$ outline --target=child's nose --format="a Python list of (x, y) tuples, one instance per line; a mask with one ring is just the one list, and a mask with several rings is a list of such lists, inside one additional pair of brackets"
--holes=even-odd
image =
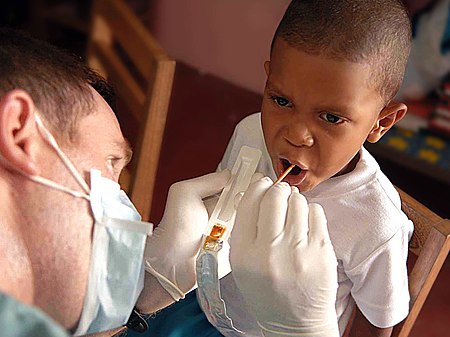
[(303, 147), (301, 146), (311, 147), (314, 143), (314, 139), (309, 129), (306, 124), (302, 121), (298, 121), (290, 124), (288, 126), (285, 134), (285, 138), (287, 142), (296, 147)]

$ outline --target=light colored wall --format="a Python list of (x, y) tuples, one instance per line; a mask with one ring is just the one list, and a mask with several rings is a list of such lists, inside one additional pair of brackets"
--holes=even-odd
[(210, 73), (243, 87), (262, 94), (264, 88), (265, 76), (263, 65), (265, 61), (269, 59), (270, 44), (275, 30), (290, 0), (151, 0), (151, 28), (161, 44), (168, 52), (173, 57), (205, 72)]

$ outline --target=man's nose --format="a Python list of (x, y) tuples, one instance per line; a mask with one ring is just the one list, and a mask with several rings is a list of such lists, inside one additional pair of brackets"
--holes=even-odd
[(289, 124), (286, 129), (285, 138), (287, 142), (296, 147), (304, 147), (302, 146), (311, 147), (314, 143), (314, 139), (310, 130), (304, 120), (298, 120)]

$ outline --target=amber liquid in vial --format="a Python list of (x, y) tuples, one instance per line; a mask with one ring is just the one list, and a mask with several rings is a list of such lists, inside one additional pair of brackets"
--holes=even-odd
[(225, 232), (226, 229), (227, 228), (219, 224), (215, 224), (211, 230), (211, 231), (209, 236), (215, 239), (220, 239)]

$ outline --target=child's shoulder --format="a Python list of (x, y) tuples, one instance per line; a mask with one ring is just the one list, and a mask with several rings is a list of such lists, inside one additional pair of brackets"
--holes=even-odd
[(218, 170), (231, 169), (237, 159), (237, 157), (242, 146), (249, 146), (261, 150), (262, 156), (257, 168), (257, 171), (274, 179), (276, 179), (275, 173), (273, 170), (271, 161), (265, 145), (261, 122), (261, 113), (254, 113), (244, 118), (237, 124), (220, 163), (219, 162)]
[(325, 210), (329, 229), (336, 252), (340, 259), (347, 262), (347, 268), (351, 269), (356, 266), (360, 265), (365, 261), (369, 261), (371, 257), (386, 251), (388, 255), (392, 252), (400, 253), (408, 249), (407, 243), (412, 236), (413, 225), (390, 195), (384, 191), (382, 187), (376, 183), (372, 187), (368, 187), (366, 191), (359, 191), (350, 196), (330, 201), (325, 200), (322, 204)]
[[(244, 145), (259, 149), (265, 152), (265, 148), (264, 137), (262, 129), (261, 120), (261, 113), (255, 113), (246, 117), (239, 122), (236, 126), (233, 134), (231, 138), (228, 147), (232, 149), (227, 149), (237, 153), (240, 149)], [(231, 160), (237, 160), (234, 156)]]
[(407, 219), (401, 208), (401, 202), (399, 194), (393, 184), (381, 170), (376, 161), (366, 149), (362, 148), (360, 161), (354, 171), (347, 176), (344, 176), (333, 183), (332, 189), (336, 194), (331, 198), (330, 203), (335, 205), (336, 212), (352, 216), (352, 218), (359, 219), (363, 218), (372, 228), (381, 227), (393, 231), (397, 231), (404, 223)]
[(381, 237), (385, 236), (389, 237), (404, 226), (408, 220), (401, 208), (401, 202), (398, 193), (393, 186), (381, 172), (374, 175), (374, 178), (366, 184), (362, 184), (359, 188), (351, 190), (345, 193), (328, 198), (321, 198), (313, 200), (322, 204), (329, 212), (329, 217), (336, 220), (340, 227), (351, 227), (349, 230), (355, 230), (352, 227), (357, 226), (360, 232), (374, 233), (376, 235)]
[(414, 226), (401, 209), (401, 201), (399, 195), (394, 186), (379, 168), (372, 156), (364, 150), (361, 163), (358, 163), (358, 170), (346, 176), (336, 180), (330, 188), (334, 194), (324, 195), (311, 201), (318, 202), (324, 207), (333, 243), (341, 258), (345, 256), (354, 263), (363, 260), (374, 251), (387, 244), (395, 236), (410, 237)]
[(399, 195), (394, 186), (384, 174), (373, 156), (363, 147), (359, 150), (359, 159), (354, 169), (350, 172), (343, 175), (333, 177), (323, 182), (310, 192), (305, 194), (306, 198), (330, 200), (331, 203), (336, 203), (343, 206), (348, 206), (356, 212), (359, 208), (374, 207), (378, 210), (385, 208), (389, 208), (392, 212), (392, 208), (400, 210), (401, 206)]
[(248, 115), (241, 120), (238, 123), (235, 128), (235, 133), (240, 132), (251, 130), (256, 131), (261, 131), (262, 133), (261, 118), (261, 114), (262, 113), (259, 112)]

